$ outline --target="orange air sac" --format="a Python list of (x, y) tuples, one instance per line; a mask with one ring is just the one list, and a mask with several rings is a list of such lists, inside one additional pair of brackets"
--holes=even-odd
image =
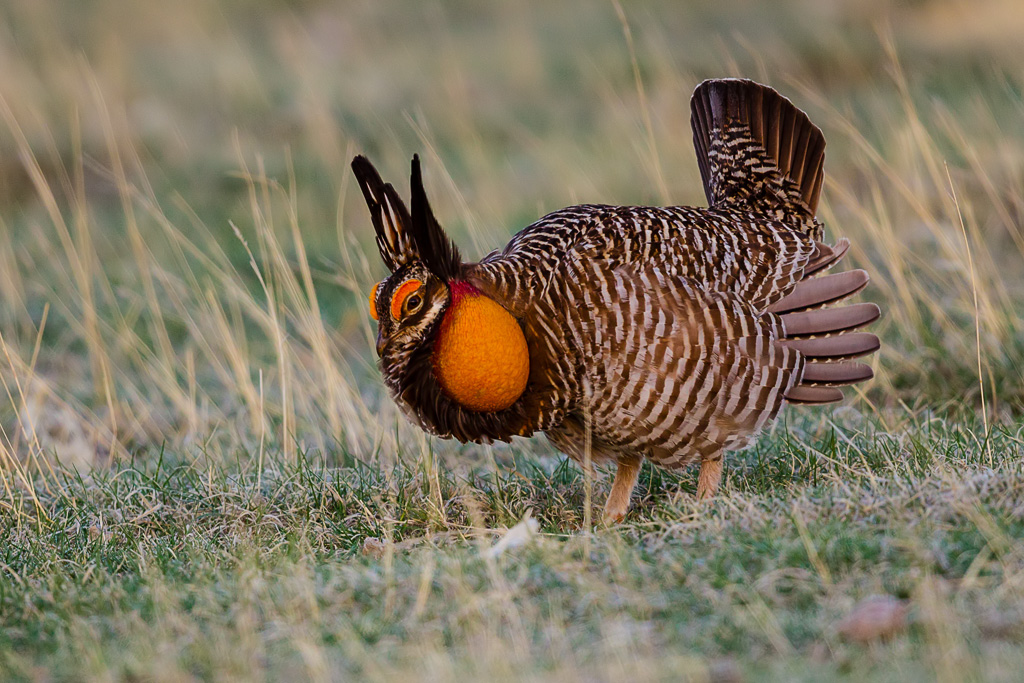
[(456, 282), (450, 285), (452, 301), (442, 321), (433, 356), (434, 374), (446, 394), (463, 407), (476, 412), (493, 412), (503, 410), (512, 405), (524, 392), (529, 374), (529, 353), (521, 327), (514, 317), (499, 304), (466, 283)]

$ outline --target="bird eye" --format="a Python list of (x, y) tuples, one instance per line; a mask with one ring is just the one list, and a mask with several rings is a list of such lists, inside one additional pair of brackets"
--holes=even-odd
[(417, 299), (419, 303), (417, 306), (422, 303), (422, 299), (420, 295), (414, 293), (424, 284), (419, 280), (413, 279), (402, 283), (395, 292), (391, 301), (391, 312), (392, 316), (395, 320), (399, 320), (402, 316), (403, 312), (409, 312), (411, 308), (405, 305), (413, 298)]
[(412, 313), (419, 309), (422, 303), (422, 298), (418, 295), (412, 295), (407, 299), (406, 304), (406, 308), (409, 313)]

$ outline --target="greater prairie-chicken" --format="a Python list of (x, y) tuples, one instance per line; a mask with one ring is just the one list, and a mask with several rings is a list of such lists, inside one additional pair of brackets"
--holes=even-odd
[(876, 335), (854, 331), (879, 318), (879, 307), (870, 303), (830, 307), (861, 290), (870, 279), (863, 269), (824, 275), (848, 251), (848, 239), (825, 245), (815, 214), (823, 179), (824, 138), (807, 116), (774, 90), (745, 79), (708, 80), (696, 88), (691, 101), (693, 136), (709, 208), (578, 205), (551, 213), (519, 232), (506, 246), (475, 263), (465, 263), (432, 214), (423, 186), (418, 158), (412, 160), (411, 213), (392, 186), (384, 183), (368, 160), (357, 156), (351, 164), (370, 209), (381, 257), (392, 274), (373, 288), (369, 301), (378, 325), (377, 350), (385, 383), (404, 413), (430, 433), (464, 442), (487, 442), (544, 432), (555, 446), (577, 460), (610, 461), (618, 466), (604, 514), (612, 521), (624, 517), (643, 459), (675, 469), (699, 462), (698, 497), (712, 496), (721, 482), (723, 453), (745, 447), (785, 403), (826, 404), (842, 399), (839, 387), (872, 378), (870, 366), (850, 360), (879, 349)]

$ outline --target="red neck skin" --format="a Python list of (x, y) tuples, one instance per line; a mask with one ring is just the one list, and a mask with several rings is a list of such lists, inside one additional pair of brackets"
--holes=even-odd
[(461, 299), (467, 296), (478, 296), (482, 293), (471, 284), (465, 281), (452, 281), (448, 284), (451, 298), (451, 302), (448, 311), (450, 312)]

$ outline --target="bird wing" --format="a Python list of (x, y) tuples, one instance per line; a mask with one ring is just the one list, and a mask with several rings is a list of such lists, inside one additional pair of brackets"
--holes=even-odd
[(578, 276), (571, 281), (569, 294), (577, 303), (568, 313), (568, 325), (585, 361), (590, 418), (599, 439), (618, 448), (642, 451), (661, 464), (680, 466), (725, 450), (740, 448), (782, 407), (786, 393), (802, 375), (803, 355), (777, 342), (783, 337), (781, 320), (773, 314), (763, 314), (731, 293), (706, 289), (690, 278), (671, 275), (656, 267), (636, 269), (614, 262), (587, 259), (578, 263)]
[(810, 239), (797, 228), (747, 211), (682, 207), (659, 207), (584, 205), (553, 212), (517, 234), (503, 250), (490, 254), (479, 263), (466, 266), (467, 277), (484, 292), (500, 301), (517, 316), (522, 316), (546, 294), (549, 284), (562, 275), (565, 257), (572, 251), (638, 269), (655, 266), (671, 276), (693, 279), (707, 289), (730, 292), (762, 310), (785, 296), (806, 274), (832, 266), (846, 252), (846, 242), (833, 247)]
[(804, 277), (807, 266), (831, 251), (828, 246), (810, 239), (798, 229), (765, 216), (729, 209), (697, 209), (689, 207), (607, 207), (575, 247), (582, 253), (627, 264), (638, 269), (656, 266), (668, 275), (692, 279), (706, 289), (731, 293), (760, 310), (785, 296)]

